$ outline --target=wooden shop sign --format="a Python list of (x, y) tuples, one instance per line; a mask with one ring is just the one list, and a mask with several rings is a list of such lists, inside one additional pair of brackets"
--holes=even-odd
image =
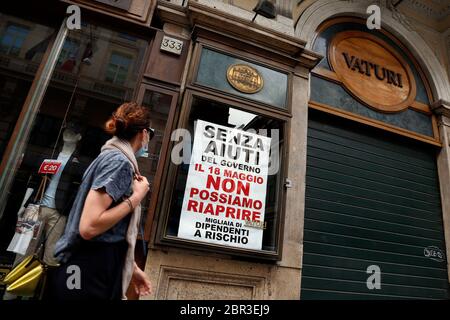
[(338, 78), (349, 92), (357, 99), (370, 107), (383, 112), (397, 112), (405, 109), (414, 101), (416, 93), (416, 86), (414, 77), (408, 64), (394, 49), (381, 39), (370, 34), (358, 31), (346, 31), (337, 34), (330, 43), (328, 53), (330, 63)]

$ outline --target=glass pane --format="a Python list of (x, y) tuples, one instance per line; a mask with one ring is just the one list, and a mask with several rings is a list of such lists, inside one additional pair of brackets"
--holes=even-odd
[(1, 44), (2, 52), (7, 54), (10, 50), (14, 43), (14, 39), (10, 33), (7, 33), (3, 36)]
[(21, 48), (22, 50), (23, 43), (27, 37), (29, 32), (29, 28), (25, 26), (14, 24), (9, 24), (4, 31), (2, 39), (0, 42), (1, 44), (2, 52), (7, 54), (16, 56), (19, 55)]
[[(197, 120), (202, 120), (227, 127), (256, 133), (271, 138), (271, 152), (272, 170), (269, 165), (269, 174), (266, 187), (264, 221), (267, 228), (263, 231), (262, 250), (271, 251), (275, 251), (277, 243), (276, 236), (276, 230), (279, 217), (279, 187), (282, 179), (280, 167), (283, 144), (283, 138), (284, 122), (274, 119), (241, 110), (231, 106), (204, 99), (194, 98), (192, 105), (187, 128), (191, 134), (193, 143), (194, 131), (194, 122)], [(173, 189), (168, 221), (168, 227), (166, 231), (166, 235), (177, 236), (181, 211), (188, 173), (190, 165), (189, 163), (179, 165), (177, 169), (175, 185)]]
[(0, 38), (1, 48), (0, 59), (0, 160), (2, 159), (9, 139), (10, 138), (28, 92), (42, 57), (42, 53), (38, 60), (31, 60), (34, 56), (45, 51), (50, 40), (50, 36), (56, 31), (52, 28), (0, 13), (0, 19), (3, 23), (3, 29), (0, 29)]
[[(22, 160), (18, 166), (3, 216), (2, 227), (5, 231), (0, 233), (1, 241), (0, 256), (12, 258), (13, 253), (5, 250), (13, 237), (17, 214), (28, 188), (36, 192), (42, 177), (38, 172), (38, 168), (44, 159), (59, 159), (66, 162), (60, 177), (53, 176), (55, 189), (50, 188), (50, 183), (45, 190), (44, 205), (55, 210), (58, 214), (65, 215), (69, 213), (74, 196), (86, 168), (99, 153), (101, 146), (111, 137), (104, 132), (104, 124), (115, 109), (125, 101), (130, 101), (137, 86), (137, 72), (130, 72), (122, 76), (122, 84), (112, 84), (105, 81), (105, 75), (109, 62), (105, 57), (109, 56), (113, 49), (119, 49), (127, 54), (129, 65), (134, 65), (138, 69), (143, 67), (143, 58), (148, 45), (148, 40), (137, 38), (133, 43), (119, 35), (123, 33), (93, 24), (87, 23), (79, 30), (69, 31), (59, 58), (60, 64), (54, 71), (34, 123), (30, 124), (32, 128)], [(11, 86), (10, 94), (20, 93), (24, 88)], [(2, 96), (9, 93), (5, 84), (2, 88)], [(64, 117), (67, 112), (66, 126), (62, 127)], [(5, 105), (4, 113), (11, 106)], [(32, 41), (31, 46), (35, 45), (37, 41)], [(7, 117), (2, 117), (1, 122)]]
[(80, 54), (79, 49), (80, 44), (77, 40), (69, 38), (67, 38), (64, 44), (60, 55), (58, 58), (57, 67), (59, 67), (62, 69), (69, 71), (73, 68), (75, 63), (76, 63), (77, 59)]
[(109, 65), (106, 72), (105, 79), (106, 81), (118, 84), (122, 84), (125, 82), (128, 72), (130, 66), (133, 60), (128, 56), (120, 53), (115, 52), (111, 54)]
[(116, 69), (118, 68), (114, 65), (109, 65), (107, 70), (106, 73), (105, 81), (112, 83), (114, 82), (116, 74)]
[(357, 100), (345, 89), (341, 86), (335, 83), (315, 76), (311, 76), (311, 100), (322, 103), (366, 117), (381, 121), (402, 128), (428, 136), (433, 137), (433, 129), (431, 116), (414, 110), (409, 108), (401, 112), (395, 113), (385, 113), (379, 112), (368, 107)]
[[(201, 55), (196, 82), (203, 85), (227, 92), (227, 93), (239, 96), (245, 99), (255, 100), (273, 107), (277, 107), (286, 109), (288, 104), (287, 99), (288, 76), (286, 73), (277, 71), (242, 59), (207, 48), (203, 48)], [(259, 92), (250, 94), (237, 90), (233, 87), (227, 79), (228, 68), (236, 64), (243, 64), (249, 66), (257, 71), (263, 79), (263, 85)], [(244, 82), (254, 88), (254, 77), (250, 75), (250, 79), (244, 74)], [(241, 81), (239, 73), (238, 72), (236, 80)]]
[(116, 75), (116, 78), (115, 83), (118, 84), (123, 84), (125, 82), (127, 74), (124, 70), (121, 69)]
[(141, 221), (145, 222), (152, 193), (154, 189), (154, 180), (160, 156), (161, 149), (168, 118), (173, 97), (172, 95), (164, 94), (156, 91), (146, 90), (141, 104), (151, 110), (152, 119), (151, 122), (151, 127), (155, 129), (155, 137), (150, 141), (149, 148), (149, 154), (145, 157), (138, 158), (138, 163), (142, 174), (145, 175), (150, 183), (150, 190), (142, 204), (143, 208), (143, 218)]
[[(50, 37), (57, 31), (53, 28), (12, 16), (0, 13), (0, 88), (0, 161), (5, 155), (5, 150), (14, 130), (17, 121), (39, 65), (50, 41)], [(10, 255), (2, 255), (11, 240), (16, 220), (17, 214), (17, 210), (8, 215), (0, 216), (0, 264), (8, 264)], [(13, 187), (10, 192), (12, 198), (19, 196), (15, 194), (17, 190)]]

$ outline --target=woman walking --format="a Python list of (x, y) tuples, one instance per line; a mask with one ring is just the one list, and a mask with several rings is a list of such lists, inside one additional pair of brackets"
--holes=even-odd
[(146, 178), (140, 175), (136, 158), (144, 153), (155, 131), (149, 127), (150, 115), (147, 109), (134, 103), (123, 103), (106, 123), (106, 131), (114, 136), (102, 148), (100, 154), (91, 164), (85, 173), (69, 216), (64, 233), (56, 245), (55, 258), (62, 264), (50, 273), (47, 285), (47, 299), (68, 300), (91, 299), (113, 300), (126, 299), (126, 292), (130, 283), (134, 286), (135, 292), (141, 296), (150, 294), (151, 285), (147, 275), (134, 263), (134, 250), (141, 213), (140, 203), (149, 190), (149, 184)]

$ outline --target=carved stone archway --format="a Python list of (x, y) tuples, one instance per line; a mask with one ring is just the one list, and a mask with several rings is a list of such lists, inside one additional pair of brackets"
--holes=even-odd
[(443, 100), (450, 101), (450, 83), (444, 67), (437, 58), (433, 50), (415, 30), (407, 18), (394, 8), (391, 0), (380, 0), (376, 1), (370, 0), (317, 0), (308, 7), (300, 16), (295, 29), (295, 34), (301, 39), (307, 41), (306, 48), (311, 49), (316, 31), (320, 24), (325, 20), (336, 17), (343, 16), (368, 17), (366, 11), (368, 6), (372, 4), (378, 4), (381, 9), (381, 19), (382, 27), (395, 36), (413, 53), (429, 81), (435, 100)]
[[(343, 16), (351, 16), (363, 18), (369, 17), (366, 12), (368, 5), (377, 4), (381, 7), (381, 20), (382, 28), (398, 38), (402, 43), (415, 57), (426, 76), (433, 94), (434, 102), (431, 107), (438, 116), (438, 122), (442, 147), (438, 155), (437, 163), (440, 186), (447, 257), (450, 257), (450, 82), (443, 63), (439, 61), (433, 50), (415, 29), (416, 27), (409, 22), (407, 18), (393, 6), (393, 0), (316, 0), (303, 11), (298, 20), (295, 29), (296, 36), (307, 42), (306, 48), (311, 50), (318, 26), (328, 19)], [(450, 283), (450, 259), (447, 259), (448, 269), (448, 277)]]

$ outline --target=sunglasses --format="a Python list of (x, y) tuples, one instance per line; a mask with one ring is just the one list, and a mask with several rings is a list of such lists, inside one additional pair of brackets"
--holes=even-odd
[(150, 140), (154, 137), (155, 133), (155, 130), (153, 128), (149, 127), (148, 127), (146, 128), (145, 128), (150, 135)]

